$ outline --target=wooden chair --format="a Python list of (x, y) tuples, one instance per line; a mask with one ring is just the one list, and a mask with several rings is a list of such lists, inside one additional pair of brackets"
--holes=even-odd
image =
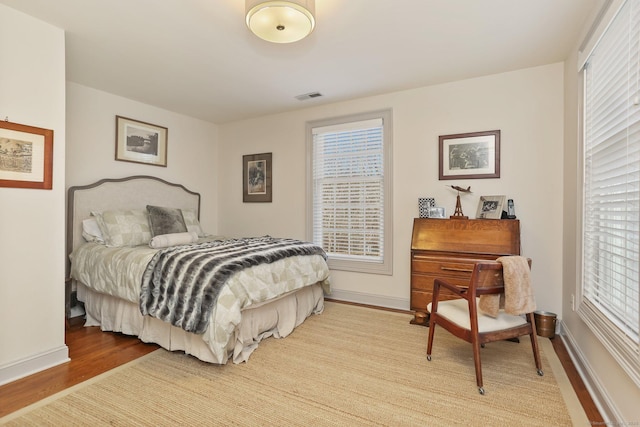
[[(441, 279), (435, 279), (434, 284), (432, 303), (428, 305), (427, 309), (430, 313), (430, 323), (427, 348), (427, 359), (431, 362), (432, 347), (436, 326), (441, 326), (457, 337), (463, 339), (472, 344), (478, 390), (484, 396), (484, 392), (481, 367), (480, 348), (486, 343), (494, 341), (514, 339), (529, 334), (538, 375), (543, 376), (540, 358), (533, 313), (527, 313), (524, 317), (507, 314), (501, 309), (497, 318), (492, 317), (478, 312), (477, 300), (481, 295), (490, 294), (499, 294), (504, 292), (504, 283), (501, 262), (488, 261), (475, 264), (468, 287), (455, 286)], [(445, 288), (460, 297), (453, 300), (440, 301), (441, 288)]]

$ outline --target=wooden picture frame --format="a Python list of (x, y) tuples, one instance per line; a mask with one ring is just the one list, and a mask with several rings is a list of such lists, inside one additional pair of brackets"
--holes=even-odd
[(167, 166), (167, 158), (168, 128), (128, 118), (120, 116), (116, 116), (116, 147), (115, 160), (165, 167)]
[(476, 216), (477, 219), (501, 219), (506, 197), (503, 195), (496, 196), (481, 196), (479, 200)]
[(439, 136), (439, 180), (500, 178), (500, 130), (493, 130), (480, 132), (447, 135)]
[(243, 155), (243, 202), (272, 202), (272, 153), (261, 153), (263, 154)]
[(41, 189), (52, 189), (53, 143), (53, 130), (46, 129), (5, 121), (0, 121), (0, 187), (7, 187)]

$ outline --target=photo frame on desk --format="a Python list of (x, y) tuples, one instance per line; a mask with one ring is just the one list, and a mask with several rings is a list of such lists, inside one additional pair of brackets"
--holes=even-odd
[(430, 207), (429, 210), (429, 218), (437, 218), (442, 219), (446, 218), (445, 212), (445, 208), (436, 206), (434, 207)]
[(53, 145), (53, 130), (46, 129), (5, 121), (0, 121), (0, 187), (7, 187), (41, 189), (52, 189)]
[(439, 136), (439, 180), (500, 178), (500, 130), (493, 130), (480, 132), (447, 135)]
[(479, 200), (476, 216), (477, 219), (501, 219), (506, 197), (503, 195), (496, 196), (481, 196)]

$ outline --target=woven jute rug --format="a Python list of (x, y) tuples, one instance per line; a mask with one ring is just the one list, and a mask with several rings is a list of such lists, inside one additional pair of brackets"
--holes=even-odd
[(589, 424), (547, 338), (540, 338), (545, 376), (537, 376), (528, 337), (519, 343), (501, 342), (487, 344), (482, 353), (485, 395), (480, 395), (476, 388), (471, 346), (440, 328), (436, 330), (432, 362), (427, 361), (425, 354), (428, 328), (409, 324), (410, 315), (328, 302), (323, 314), (310, 317), (286, 339), (265, 339), (246, 364), (211, 365), (184, 354), (160, 350), (0, 419), (0, 424), (20, 426), (102, 425), (123, 426), (148, 425), (159, 426), (190, 425), (347, 426), (370, 425), (399, 426), (436, 426), (459, 425), (486, 426), (565, 426)]

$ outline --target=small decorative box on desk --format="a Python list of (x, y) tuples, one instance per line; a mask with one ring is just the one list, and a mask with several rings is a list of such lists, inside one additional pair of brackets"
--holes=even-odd
[[(520, 224), (518, 220), (466, 219), (448, 219), (414, 218), (411, 248), (411, 284), (410, 307), (415, 313), (411, 323), (428, 326), (428, 314), (425, 307), (432, 301), (433, 283), (436, 278), (444, 278), (456, 285), (468, 285), (475, 262), (483, 260), (493, 260), (504, 255), (520, 255)], [(450, 294), (449, 299), (455, 298)]]

